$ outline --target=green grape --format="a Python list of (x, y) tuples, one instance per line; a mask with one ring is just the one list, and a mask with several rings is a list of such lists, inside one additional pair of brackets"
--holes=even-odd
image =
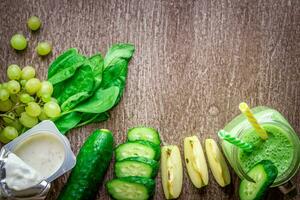
[(21, 75), (21, 79), (26, 80), (27, 80), (31, 79), (35, 77), (36, 73), (35, 69), (31, 66), (25, 66), (22, 70)]
[(26, 92), (30, 94), (31, 95), (35, 94), (40, 88), (41, 87), (41, 83), (39, 79), (35, 78), (32, 78), (30, 79), (26, 82), (25, 87)]
[(30, 30), (31, 29), (33, 31), (35, 31), (39, 29), (41, 25), (41, 21), (40, 18), (39, 18), (36, 16), (32, 16), (28, 19), (27, 24)]
[(27, 46), (27, 41), (25, 37), (23, 36), (25, 35), (20, 34), (17, 34), (13, 35), (10, 41), (12, 47), (17, 50), (24, 50)]
[(42, 101), (46, 103), (51, 101), (51, 96), (49, 95), (44, 95), (41, 97)]
[(32, 117), (36, 117), (40, 115), (41, 111), (41, 109), (39, 105), (35, 102), (29, 102), (27, 106), (26, 108), (25, 106), (25, 110), (28, 115)]
[(16, 80), (12, 80), (8, 82), (7, 88), (10, 94), (15, 94), (19, 92), (21, 88), (19, 82), (15, 81)]
[(52, 96), (50, 101), (58, 104), (58, 102), (56, 98), (53, 97)]
[(27, 93), (23, 93), (19, 95), (21, 96), (19, 97), (21, 102), (26, 104), (30, 102), (33, 102), (34, 100), (34, 98), (28, 94)]
[(8, 124), (12, 123), (15, 119), (15, 114), (12, 112), (10, 112), (6, 114), (7, 115), (2, 117), (2, 118), (5, 123)]
[(25, 107), (23, 106), (17, 106), (14, 111), (16, 111), (14, 112), (18, 115), (16, 116), (21, 116), (19, 115), (23, 112), (25, 112)]
[(51, 101), (44, 104), (44, 111), (47, 116), (51, 118), (55, 118), (59, 116), (61, 112), (61, 110), (58, 104), (54, 102)]
[(38, 117), (40, 121), (46, 120), (50, 118), (47, 116), (43, 110), (42, 111)]
[(7, 101), (0, 101), (0, 110), (1, 112), (5, 112), (9, 111), (12, 107), (13, 105), (11, 101), (9, 100), (5, 100)]
[(25, 80), (20, 80), (20, 85), (24, 88), (27, 81)]
[(14, 127), (20, 134), (20, 130), (21, 131), (23, 127), (19, 120), (20, 119), (16, 119), (11, 123), (8, 125)]
[(29, 116), (26, 112), (22, 112), (24, 113), (21, 113), (21, 115), (19, 119), (21, 124), (26, 127), (29, 128), (33, 127), (34, 126), (38, 123), (38, 119), (35, 117), (33, 117)]
[(8, 90), (4, 88), (1, 88), (0, 91), (0, 99), (1, 101), (5, 101), (8, 100), (10, 95), (9, 94)]
[(8, 126), (6, 127), (2, 130), (2, 132), (3, 136), (9, 140), (13, 140), (14, 139), (18, 136), (18, 132), (14, 127)]
[(50, 43), (46, 42), (40, 42), (36, 48), (37, 53), (41, 56), (44, 56), (49, 54), (52, 50), (52, 45)]
[(5, 83), (2, 83), (2, 88), (7, 89), (8, 82), (7, 84), (7, 82), (3, 82)]
[(51, 96), (53, 92), (53, 88), (52, 84), (48, 81), (42, 81), (41, 84), (41, 86), (38, 92), (37, 91), (37, 96), (40, 97), (42, 97), (44, 95), (49, 95), (51, 98)]
[(19, 66), (14, 64), (13, 64), (9, 66), (7, 70), (7, 75), (10, 80), (19, 80), (21, 76), (21, 70)]
[(1, 142), (5, 144), (10, 142), (10, 140), (5, 137), (4, 138), (3, 131), (4, 130), (1, 130), (0, 135), (0, 142)]

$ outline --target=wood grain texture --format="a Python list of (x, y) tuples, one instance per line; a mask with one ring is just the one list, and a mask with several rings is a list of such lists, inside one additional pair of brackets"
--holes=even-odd
[[(158, 128), (165, 143), (179, 145), (182, 151), (183, 138), (195, 133), (203, 140), (207, 138), (216, 138), (216, 132), (239, 113), (238, 102), (247, 101), (251, 106), (266, 105), (278, 109), (289, 121), (296, 131), (300, 134), (300, 0), (260, 0), (256, 1), (238, 0), (161, 0), (87, 0), (83, 1), (57, 0), (38, 1), (0, 0), (0, 53), (1, 81), (5, 80), (5, 70), (9, 64), (16, 63), (22, 66), (32, 65), (38, 70), (39, 78), (45, 78), (49, 63), (63, 51), (71, 47), (77, 47), (82, 54), (91, 55), (98, 51), (105, 53), (109, 46), (116, 42), (129, 42), (135, 44), (136, 52), (130, 65), (126, 90), (122, 101), (111, 113), (111, 118), (106, 122), (87, 126), (73, 130), (68, 136), (71, 142), (72, 148), (76, 153), (89, 133), (96, 128), (107, 128), (113, 131), (117, 145), (125, 140), (125, 133), (128, 128), (140, 124), (144, 124)], [(233, 180), (230, 186), (223, 189), (218, 186), (210, 173), (210, 183), (208, 187), (198, 190), (193, 187), (185, 171), (183, 192), (180, 199), (237, 200), (238, 177), (232, 172)], [(29, 47), (23, 53), (16, 53), (9, 45), (10, 37), (17, 32), (23, 32), (29, 40)], [(38, 42), (44, 40), (52, 42), (54, 47), (53, 54), (43, 58), (38, 57), (34, 50)], [(44, 23), (42, 29), (36, 33), (30, 33), (26, 26), (26, 19), (32, 15), (39, 15)], [(67, 174), (53, 184), (47, 200), (55, 200), (67, 178)], [(159, 175), (154, 199), (164, 199)], [(265, 199), (284, 199), (275, 188)], [(109, 199), (106, 190), (101, 185), (97, 199)], [(300, 173), (292, 179), (300, 189)], [(106, 176), (106, 180), (113, 177), (112, 164)], [(300, 199), (299, 195), (292, 199)]]

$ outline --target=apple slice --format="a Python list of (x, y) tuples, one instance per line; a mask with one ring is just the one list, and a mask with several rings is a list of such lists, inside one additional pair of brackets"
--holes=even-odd
[(216, 142), (212, 139), (206, 139), (205, 144), (206, 152), (208, 160), (209, 165), (213, 175), (218, 184), (223, 187), (229, 184), (230, 184), (231, 179), (230, 177), (230, 173), (226, 162), (224, 157), (219, 148)]
[(197, 136), (192, 136), (190, 137), (186, 137), (184, 140), (184, 151), (185, 161), (187, 169), (188, 174), (192, 182), (196, 188), (200, 188), (208, 184), (209, 179), (208, 176), (208, 172), (207, 165), (202, 146)]
[(169, 146), (164, 146), (162, 147), (161, 156), (161, 169), (162, 183), (165, 196), (166, 199), (174, 199), (178, 198), (180, 194), (182, 189), (182, 184), (183, 174), (182, 163), (179, 148), (175, 145), (167, 145)]

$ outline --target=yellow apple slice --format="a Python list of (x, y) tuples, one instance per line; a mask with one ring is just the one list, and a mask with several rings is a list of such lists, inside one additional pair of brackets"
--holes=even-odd
[(212, 139), (206, 139), (205, 143), (205, 147), (208, 161), (210, 168), (215, 179), (219, 185), (223, 187), (229, 184), (230, 184), (231, 179), (230, 177), (230, 173), (226, 162), (224, 157), (219, 148), (216, 142)]
[(208, 172), (207, 165), (202, 146), (197, 136), (192, 136), (190, 137), (186, 137), (184, 140), (184, 151), (185, 161), (187, 169), (188, 174), (192, 182), (196, 188), (200, 188), (208, 184), (209, 179), (208, 176)]
[(161, 152), (161, 169), (162, 183), (165, 196), (166, 199), (174, 199), (178, 198), (181, 192), (182, 188), (183, 171), (182, 167), (182, 163), (179, 149), (177, 146), (173, 145), (169, 145), (167, 146), (163, 146)]

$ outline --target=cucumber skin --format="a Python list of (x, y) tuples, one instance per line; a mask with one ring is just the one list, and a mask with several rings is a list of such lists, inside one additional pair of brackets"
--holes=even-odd
[(128, 142), (129, 141), (131, 141), (144, 140), (140, 138), (141, 139), (129, 139), (131, 138), (130, 136), (131, 132), (135, 130), (136, 129), (150, 129), (150, 131), (152, 131), (156, 133), (157, 141), (157, 143), (154, 142), (149, 140), (145, 140), (143, 141), (148, 141), (153, 143), (157, 145), (160, 145), (161, 143), (161, 139), (158, 131), (155, 129), (151, 127), (138, 126), (136, 127), (130, 128), (127, 133)]
[(114, 186), (111, 185), (114, 180), (119, 180), (123, 182), (132, 183), (140, 184), (145, 186), (148, 192), (149, 197), (150, 197), (154, 194), (155, 186), (156, 185), (154, 180), (149, 178), (133, 176), (129, 177), (125, 177), (113, 179), (107, 182), (106, 185), (107, 190), (112, 197), (113, 197), (113, 194), (110, 193), (110, 188)]
[[(254, 168), (258, 165), (262, 165), (266, 174), (267, 174), (267, 180), (263, 186), (261, 188), (263, 189), (259, 191), (256, 196), (253, 200), (259, 200), (263, 198), (265, 194), (266, 191), (271, 184), (272, 186), (272, 184), (276, 178), (278, 174), (278, 170), (277, 169), (274, 165), (270, 160), (263, 160), (258, 163), (251, 169), (250, 169), (248, 173)], [(240, 186), (239, 193), (240, 199), (243, 200), (242, 195), (243, 197), (243, 192)], [(247, 180), (243, 179), (242, 182)], [(239, 184), (242, 185), (242, 184), (243, 183)]]
[(67, 183), (60, 194), (57, 200), (89, 200), (94, 199), (98, 191), (98, 189), (103, 179), (112, 157), (113, 151), (113, 137), (111, 132), (107, 130), (96, 130), (90, 135), (80, 150), (77, 158), (77, 162), (74, 168), (71, 173)]
[(121, 144), (120, 145), (116, 147), (115, 152), (115, 157), (117, 161), (123, 160), (124, 159), (119, 159), (118, 156), (118, 151), (121, 146), (131, 143), (132, 144), (136, 144), (136, 143), (144, 145), (151, 148), (155, 151), (155, 155), (154, 160), (159, 160), (160, 158), (161, 153), (161, 149), (160, 146), (148, 141), (140, 140), (136, 140), (138, 141), (129, 141), (125, 143)]
[(116, 165), (122, 163), (122, 162), (131, 161), (140, 162), (151, 166), (152, 170), (152, 172), (151, 177), (148, 178), (155, 178), (157, 175), (159, 169), (159, 165), (157, 161), (155, 160), (150, 159), (142, 157), (130, 157), (125, 159), (124, 159), (120, 161), (117, 161), (115, 164), (115, 173), (116, 177), (118, 177), (116, 171)]

